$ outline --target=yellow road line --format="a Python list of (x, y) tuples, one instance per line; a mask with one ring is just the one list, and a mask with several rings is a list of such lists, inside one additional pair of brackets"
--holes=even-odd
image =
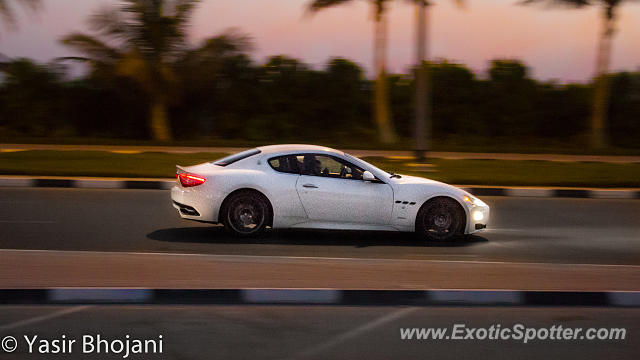
[(26, 151), (26, 149), (0, 149), (0, 152), (4, 152), (8, 153), (11, 152), (15, 152)]
[(411, 160), (415, 158), (414, 156), (388, 156), (387, 159), (394, 160)]
[(434, 164), (422, 163), (406, 163), (405, 165), (409, 166), (410, 167), (417, 167), (428, 168), (432, 168), (436, 166)]
[(142, 152), (143, 151), (129, 150), (112, 150), (111, 153), (124, 154), (138, 154)]

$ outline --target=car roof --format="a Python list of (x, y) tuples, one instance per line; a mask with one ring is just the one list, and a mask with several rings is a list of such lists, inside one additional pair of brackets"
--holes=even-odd
[(278, 153), (301, 152), (319, 151), (320, 152), (329, 152), (339, 154), (343, 152), (327, 147), (319, 146), (315, 145), (297, 144), (283, 144), (281, 145), (273, 145), (258, 147), (258, 148), (263, 154)]

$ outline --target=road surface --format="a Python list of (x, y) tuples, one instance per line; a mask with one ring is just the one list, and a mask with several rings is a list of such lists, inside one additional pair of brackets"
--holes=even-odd
[(485, 199), (492, 206), (492, 218), (487, 231), (450, 243), (427, 243), (409, 234), (376, 232), (309, 231), (305, 230), (275, 231), (256, 239), (238, 239), (227, 235), (222, 227), (181, 220), (170, 204), (168, 191), (158, 190), (22, 189), (0, 188), (0, 287), (94, 286), (139, 287), (225, 287), (318, 287), (407, 289), (456, 288), (551, 290), (640, 290), (640, 200), (546, 199), (489, 197)]
[(257, 239), (240, 239), (227, 235), (221, 227), (182, 220), (171, 205), (168, 191), (143, 190), (41, 189), (2, 188), (0, 192), (0, 249), (13, 249), (155, 252), (212, 254), (382, 259), (420, 259), (558, 263), (617, 264), (640, 265), (640, 200), (553, 199), (483, 197), (493, 210), (488, 230), (451, 243), (428, 243), (415, 238), (410, 234), (382, 232), (352, 232), (293, 230), (273, 232)]

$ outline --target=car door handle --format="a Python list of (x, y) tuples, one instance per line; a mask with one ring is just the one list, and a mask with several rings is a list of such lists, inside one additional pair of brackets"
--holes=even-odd
[(308, 188), (317, 188), (319, 187), (313, 184), (304, 184), (303, 187)]

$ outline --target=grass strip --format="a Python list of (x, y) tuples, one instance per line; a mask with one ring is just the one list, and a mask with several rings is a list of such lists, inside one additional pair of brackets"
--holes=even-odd
[[(421, 176), (448, 183), (482, 185), (595, 187), (640, 187), (640, 164), (625, 164), (586, 162), (513, 161), (507, 160), (457, 160), (433, 159), (429, 167), (416, 166), (405, 160), (395, 160), (379, 157), (368, 157), (364, 159), (385, 170), (410, 175)], [(202, 153), (180, 154), (147, 152), (141, 153), (117, 153), (101, 151), (24, 151), (0, 153), (0, 175), (63, 176), (154, 178), (169, 178), (174, 176), (176, 164), (188, 166), (218, 159), (226, 155), (221, 153)], [(419, 169), (427, 169), (432, 171), (426, 172)]]

